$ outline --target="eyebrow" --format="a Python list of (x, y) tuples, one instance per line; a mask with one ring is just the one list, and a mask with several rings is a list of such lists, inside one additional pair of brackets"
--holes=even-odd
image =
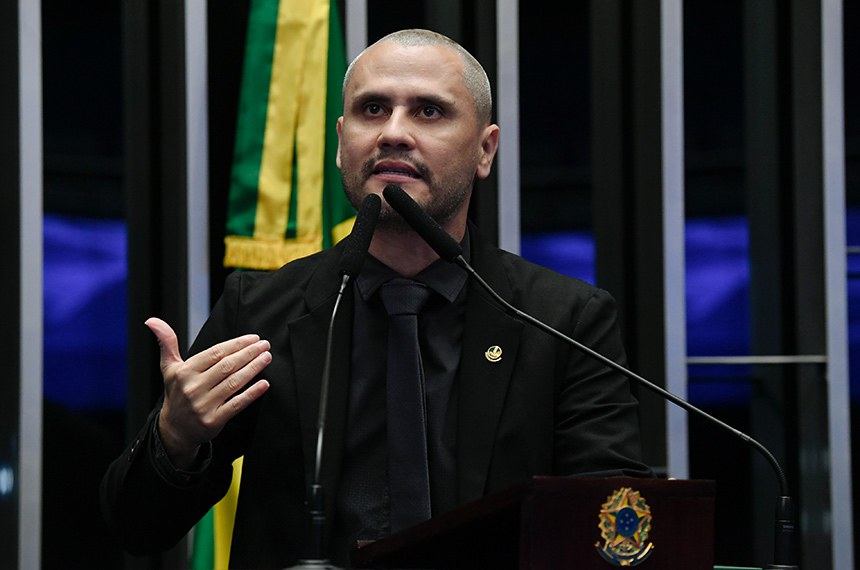
[[(457, 102), (454, 98), (432, 95), (421, 95), (409, 97), (407, 102), (411, 105), (433, 105), (445, 109), (452, 109), (457, 108)], [(356, 94), (354, 100), (354, 105), (360, 106), (369, 102), (379, 102), (383, 104), (391, 104), (393, 98), (385, 93), (373, 91)]]

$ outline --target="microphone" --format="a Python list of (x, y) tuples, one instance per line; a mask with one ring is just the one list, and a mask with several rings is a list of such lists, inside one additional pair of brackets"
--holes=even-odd
[(370, 194), (364, 198), (361, 205), (340, 262), (340, 274), (355, 277), (360, 272), (372, 238), (381, 208), (382, 201), (378, 195)]
[(307, 499), (311, 530), (309, 558), (301, 560), (287, 570), (340, 570), (338, 567), (331, 565), (325, 555), (324, 541), (325, 519), (325, 499), (321, 479), (321, 469), (331, 365), (334, 322), (344, 292), (349, 281), (360, 273), (376, 226), (381, 207), (381, 199), (376, 194), (369, 194), (362, 202), (340, 261), (341, 283), (329, 323), (323, 372), (320, 390), (320, 398), (314, 476), (313, 482), (309, 486)]
[(687, 411), (695, 414), (727, 430), (750, 445), (766, 458), (774, 470), (780, 485), (781, 495), (777, 500), (774, 551), (774, 564), (768, 565), (766, 570), (799, 570), (795, 561), (797, 557), (794, 535), (796, 529), (793, 498), (789, 495), (787, 479), (777, 460), (769, 450), (758, 441), (627, 368), (513, 306), (500, 296), (471, 266), (463, 257), (459, 244), (443, 229), (401, 188), (391, 183), (383, 191), (384, 198), (428, 244), (441, 258), (459, 265), (497, 302), (510, 314), (569, 344), (612, 369)]
[(395, 184), (388, 184), (382, 192), (386, 200), (431, 247), (444, 260), (453, 262), (462, 255), (462, 249), (458, 243), (440, 227), (438, 223), (425, 212), (401, 187)]

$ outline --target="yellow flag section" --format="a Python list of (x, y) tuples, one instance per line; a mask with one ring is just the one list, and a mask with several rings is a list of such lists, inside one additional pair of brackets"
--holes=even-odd
[(231, 486), (224, 498), (212, 508), (195, 527), (193, 535), (192, 552), (189, 567), (193, 570), (227, 570), (229, 566), (229, 560), (233, 529), (243, 462), (241, 457), (233, 462), (233, 476)]
[(224, 498), (214, 507), (214, 531), (213, 535), (214, 557), (213, 569), (227, 569), (229, 565), (229, 559), (235, 515), (237, 505), (239, 485), (241, 477), (243, 458), (241, 457), (233, 462), (233, 477), (230, 490)]
[(345, 199), (335, 161), (337, 144), (335, 122), (341, 111), (341, 84), (346, 65), (342, 32), (335, 2), (323, 0), (253, 0), (250, 14), (227, 219), (225, 266), (252, 269), (276, 269), (288, 261), (311, 254), (342, 239), (351, 229), (354, 211)]

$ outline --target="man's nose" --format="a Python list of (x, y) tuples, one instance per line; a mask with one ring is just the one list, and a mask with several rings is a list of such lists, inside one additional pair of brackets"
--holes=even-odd
[(389, 148), (393, 147), (398, 148), (412, 148), (414, 145), (414, 135), (413, 130), (414, 126), (406, 110), (400, 109), (395, 109), (384, 124), (379, 136), (379, 146)]

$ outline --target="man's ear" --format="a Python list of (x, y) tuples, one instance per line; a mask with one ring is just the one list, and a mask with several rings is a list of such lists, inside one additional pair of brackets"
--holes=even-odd
[(336, 165), (340, 170), (341, 166), (341, 144), (343, 124), (343, 116), (340, 116), (337, 121), (336, 125), (336, 129), (338, 140), (338, 146), (336, 154)]
[(490, 173), (493, 161), (498, 148), (499, 140), (499, 127), (495, 124), (490, 124), (483, 129), (480, 153), (476, 175), (480, 179), (485, 179)]

